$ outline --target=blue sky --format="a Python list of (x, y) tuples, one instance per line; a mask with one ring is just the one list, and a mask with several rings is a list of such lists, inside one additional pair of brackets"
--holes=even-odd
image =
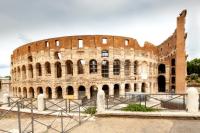
[(194, 0), (140, 0), (136, 1), (130, 0), (58, 0), (60, 1), (52, 0), (0, 0), (0, 38), (1, 42), (0, 47), (0, 76), (10, 75), (10, 56), (13, 50), (18, 47), (29, 42), (47, 38), (70, 35), (91, 34), (105, 34), (125, 36), (131, 37), (137, 39), (141, 46), (146, 40), (156, 45), (161, 43), (169, 36), (173, 33), (176, 27), (176, 18), (183, 9), (187, 9), (188, 11), (186, 22), (186, 32), (188, 32), (188, 37), (186, 43), (186, 49), (189, 60), (200, 56), (200, 42), (199, 38), (200, 32), (200, 0)]

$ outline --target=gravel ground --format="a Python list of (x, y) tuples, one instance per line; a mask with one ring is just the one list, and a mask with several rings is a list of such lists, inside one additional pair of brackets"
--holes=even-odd
[(183, 120), (163, 119), (151, 119), (131, 118), (118, 118), (112, 117), (110, 118), (96, 118), (95, 121), (88, 121), (84, 123), (80, 126), (72, 130), (71, 133), (119, 133), (199, 133), (200, 131), (200, 120)]

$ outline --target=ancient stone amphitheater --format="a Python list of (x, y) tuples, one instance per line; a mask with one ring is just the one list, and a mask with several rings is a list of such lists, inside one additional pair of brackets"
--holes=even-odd
[(47, 39), (29, 43), (15, 49), (11, 57), (12, 86), (11, 91), (13, 96), (24, 97), (36, 97), (43, 92), (46, 98), (65, 98), (70, 97), (76, 99), (80, 99), (84, 97), (91, 98), (95, 98), (98, 90), (103, 89), (107, 95), (114, 96), (124, 95), (128, 92), (144, 92), (148, 93), (167, 92), (173, 91), (177, 93), (185, 92), (186, 57), (185, 50), (185, 43), (186, 35), (184, 27), (185, 23), (186, 9), (177, 17), (177, 27), (173, 34), (161, 44), (156, 46), (146, 41), (142, 48), (135, 39), (127, 37), (104, 35), (89, 35), (69, 36)]

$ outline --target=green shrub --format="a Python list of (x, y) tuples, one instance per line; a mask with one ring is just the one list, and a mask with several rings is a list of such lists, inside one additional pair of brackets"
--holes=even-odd
[(151, 108), (143, 106), (145, 105), (135, 104), (128, 104), (128, 106), (121, 109), (124, 111), (135, 111), (148, 112), (156, 111), (156, 109)]
[(94, 114), (97, 112), (96, 109), (96, 107), (90, 107), (86, 109), (85, 112), (85, 113), (93, 115)]

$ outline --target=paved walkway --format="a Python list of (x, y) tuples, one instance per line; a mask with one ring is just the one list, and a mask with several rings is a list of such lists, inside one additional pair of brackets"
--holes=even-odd
[(104, 118), (102, 117), (100, 118), (96, 118), (92, 121), (88, 121), (84, 123), (78, 127), (73, 129), (71, 132), (74, 133), (81, 133), (79, 132), (86, 133), (134, 133), (199, 133), (200, 131), (200, 120), (184, 120), (164, 119), (152, 119), (132, 118), (124, 118), (108, 117)]

